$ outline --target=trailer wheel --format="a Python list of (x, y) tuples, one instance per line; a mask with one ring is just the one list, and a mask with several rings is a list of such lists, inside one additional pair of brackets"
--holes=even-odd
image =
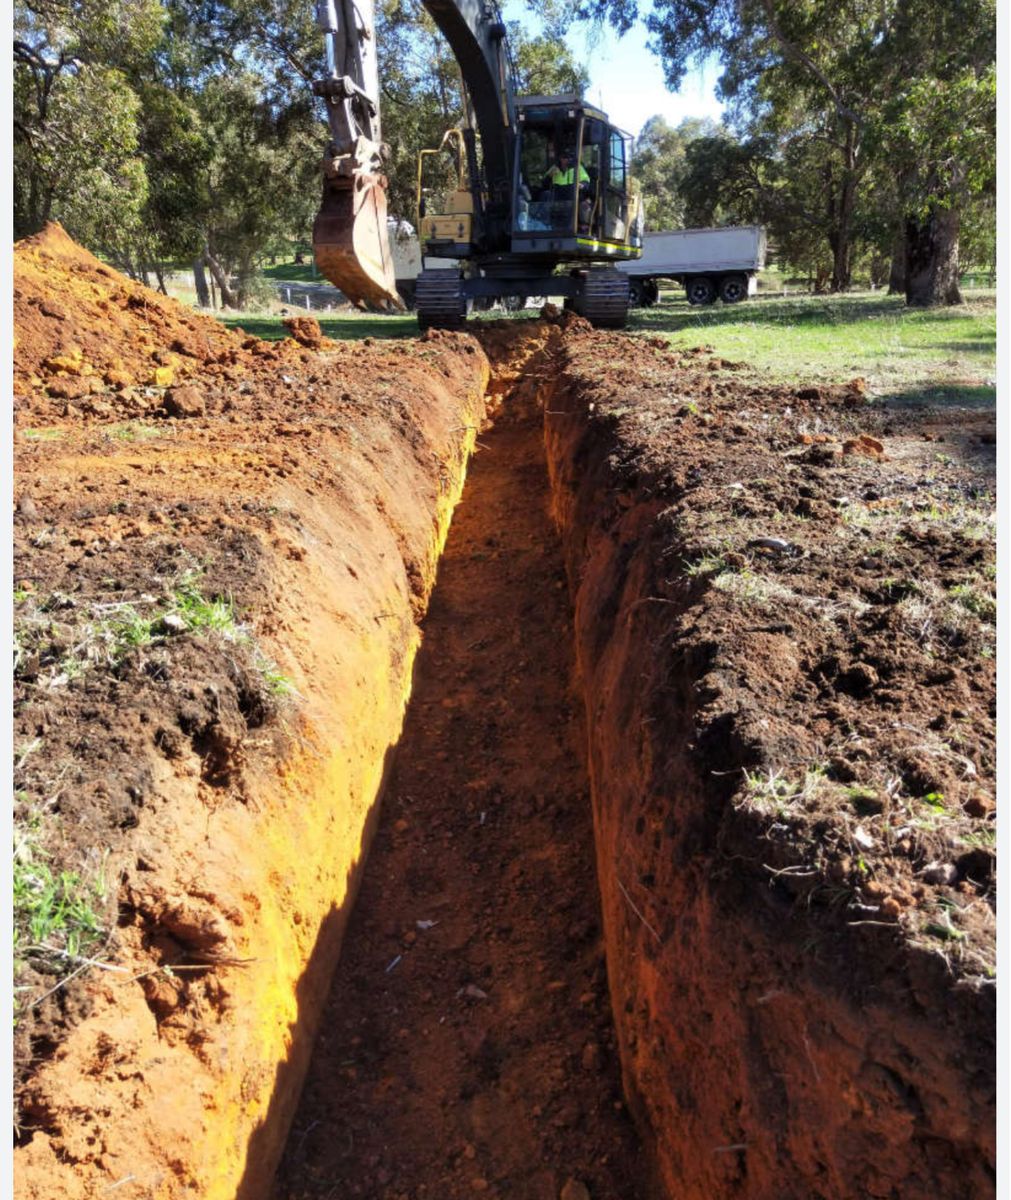
[(631, 307), (638, 307), (644, 305), (644, 290), (642, 282), (635, 278), (630, 278), (629, 285), (629, 303)]
[(712, 304), (716, 297), (716, 288), (712, 280), (707, 276), (690, 276), (685, 283), (686, 296), (690, 305), (697, 306)]
[(719, 292), (721, 300), (726, 304), (733, 304), (745, 299), (748, 293), (748, 284), (745, 276), (738, 274), (731, 274), (723, 277), (720, 281)]
[(654, 279), (646, 280), (642, 288), (642, 298), (641, 302), (643, 306), (648, 307), (655, 306), (659, 300), (659, 282)]

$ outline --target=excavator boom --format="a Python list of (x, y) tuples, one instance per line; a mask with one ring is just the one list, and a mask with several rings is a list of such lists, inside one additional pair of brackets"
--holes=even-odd
[(381, 141), (373, 0), (316, 0), (317, 24), (325, 38), (327, 75), (313, 86), (316, 94), (324, 98), (331, 138), (323, 163), (323, 199), (313, 227), (313, 246), (317, 268), (353, 302), (381, 308), (403, 308), (396, 286), (387, 228), (386, 177), (383, 171), (384, 148)]

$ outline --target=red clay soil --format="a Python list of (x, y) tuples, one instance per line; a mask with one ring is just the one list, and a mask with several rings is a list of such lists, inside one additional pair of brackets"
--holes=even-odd
[[(642, 1196), (642, 1164), (621, 1095), (607, 991), (579, 692), (572, 675), (572, 635), (561, 551), (548, 514), (548, 486), (538, 407), (512, 396), (482, 440), (451, 529), (425, 626), (411, 703), (377, 834), (274, 1195), (280, 1200), (343, 1196), (395, 1200), (469, 1200), (476, 1196), (545, 1200)], [(527, 354), (544, 339), (543, 327), (520, 351)]]
[[(929, 1200), (993, 1194), (993, 416), (889, 412), (868, 404), (860, 387), (778, 389), (705, 353), (674, 354), (652, 339), (594, 333), (577, 318), (485, 326), (481, 336), (435, 335), (389, 347), (333, 347), (302, 323), (277, 345), (242, 337), (124, 280), (51, 228), (15, 250), (16, 811), (24, 853), (107, 884), (92, 967), (49, 994), (58, 953), (20, 947), (18, 1193), (28, 1200), (106, 1196), (256, 1200), (266, 1195), (311, 1057), (312, 1072), (274, 1190), (277, 1198), (644, 1197), (653, 1165), (669, 1196)], [(406, 730), (393, 760), (442, 538), (484, 410), (490, 358), (503, 407), (457, 514), (427, 630)], [(333, 992), (326, 1001), (387, 774), (388, 801)], [(560, 549), (546, 524), (542, 418)]]
[(20, 862), (81, 876), (102, 932), (82, 952), (105, 965), (91, 969), (78, 957), (68, 984), (53, 988), (65, 943), (21, 941), (17, 956), (17, 1188), (23, 1197), (122, 1195), (227, 1197), (248, 1181), (267, 1187), (297, 1094), (316, 1017), (354, 894), (386, 755), (398, 736), (422, 612), (474, 429), (482, 419), (488, 364), (471, 338), (448, 336), (390, 348), (309, 348), (247, 340), (123, 280), (52, 228), (16, 248), (15, 575), (15, 780)]
[(610, 983), (628, 1099), (670, 1194), (682, 1197), (887, 1197), (904, 1200), (991, 1196), (994, 1191), (994, 496), (993, 413), (894, 413), (867, 405), (859, 385), (810, 391), (772, 388), (703, 354), (675, 355), (640, 340), (573, 332), (559, 349), (542, 386), (549, 460), (576, 608), (577, 653), (589, 720), (590, 760)]

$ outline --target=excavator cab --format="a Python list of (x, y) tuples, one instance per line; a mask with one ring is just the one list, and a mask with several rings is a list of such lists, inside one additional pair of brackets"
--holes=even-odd
[(629, 136), (609, 124), (605, 115), (576, 96), (534, 97), (516, 98), (517, 135), (515, 151), (517, 165), (514, 175), (516, 190), (513, 200), (512, 249), (514, 253), (553, 255), (568, 258), (627, 258), (635, 244), (634, 201), (628, 191)]

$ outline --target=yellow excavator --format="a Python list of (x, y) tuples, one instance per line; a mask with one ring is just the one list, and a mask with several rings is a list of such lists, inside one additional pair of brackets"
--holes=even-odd
[[(458, 182), (438, 213), (429, 212), (419, 162), (418, 219), (424, 254), (437, 257), (443, 265), (424, 268), (416, 280), (415, 299), (420, 327), (461, 328), (471, 304), (531, 295), (554, 295), (599, 327), (624, 327), (629, 306), (629, 280), (612, 264), (641, 256), (641, 223), (638, 201), (628, 186), (630, 137), (610, 124), (606, 115), (577, 95), (517, 96), (504, 23), (496, 6), (484, 0), (422, 0), (456, 56), (463, 81), (467, 122), (443, 141), (456, 151)], [(371, 0), (317, 0), (317, 22), (326, 42), (327, 75), (313, 89), (325, 101), (331, 138), (324, 160), (323, 200), (312, 231), (318, 269), (352, 301), (377, 307), (402, 307), (395, 283), (387, 226), (385, 151), (381, 138), (374, 16)]]

